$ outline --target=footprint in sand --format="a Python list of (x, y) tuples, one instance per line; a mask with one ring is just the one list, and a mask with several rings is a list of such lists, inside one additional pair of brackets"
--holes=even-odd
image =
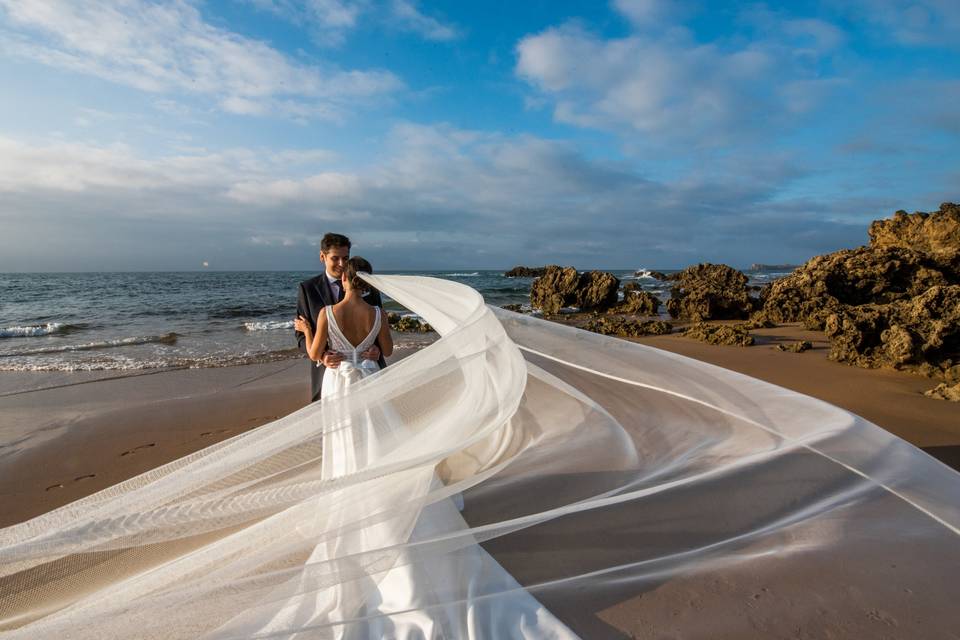
[(125, 451), (120, 454), (122, 456), (130, 455), (136, 453), (136, 451), (142, 449), (156, 446), (156, 443), (149, 443), (137, 446), (130, 450)]
[(92, 474), (87, 474), (75, 477), (74, 482), (80, 481), (96, 477), (96, 473), (90, 473)]
[(44, 490), (49, 491), (55, 489), (63, 488), (63, 484), (58, 483), (49, 486)]

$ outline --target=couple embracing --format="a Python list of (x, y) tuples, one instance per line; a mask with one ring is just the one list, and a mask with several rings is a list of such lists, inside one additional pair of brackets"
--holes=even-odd
[(316, 364), (311, 368), (312, 402), (339, 392), (354, 381), (386, 367), (384, 357), (392, 354), (393, 347), (389, 324), (383, 311), (380, 294), (361, 279), (357, 273), (373, 273), (370, 263), (362, 257), (350, 257), (351, 242), (346, 236), (328, 232), (321, 240), (320, 258), (325, 272), (299, 284), (297, 317), (294, 323), (299, 348)]

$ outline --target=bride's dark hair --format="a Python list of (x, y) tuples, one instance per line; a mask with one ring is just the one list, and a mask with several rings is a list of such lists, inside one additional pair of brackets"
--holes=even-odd
[(373, 271), (371, 264), (366, 259), (356, 256), (348, 259), (344, 267), (344, 273), (353, 288), (362, 293), (369, 291), (372, 288), (356, 274), (361, 271), (372, 275)]

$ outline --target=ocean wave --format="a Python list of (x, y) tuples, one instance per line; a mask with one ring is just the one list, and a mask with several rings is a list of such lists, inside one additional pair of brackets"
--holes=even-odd
[(418, 350), (427, 347), (435, 341), (433, 340), (413, 340), (409, 341), (397, 342), (393, 345), (395, 350), (407, 350), (411, 349)]
[(443, 275), (450, 277), (471, 277), (480, 276), (479, 272), (473, 272), (471, 273), (448, 273)]
[(268, 315), (273, 315), (291, 310), (293, 306), (275, 307), (253, 306), (239, 306), (235, 307), (225, 307), (208, 313), (208, 317), (212, 319), (219, 319), (242, 318), (258, 317)]
[(36, 355), (97, 350), (153, 343), (170, 345), (175, 344), (180, 335), (172, 332), (163, 335), (139, 337), (137, 336), (125, 338), (95, 342), (73, 345), (62, 345), (23, 350), (5, 354), (0, 354), (0, 357), (10, 357)]
[(54, 322), (50, 322), (42, 325), (31, 325), (0, 328), (0, 338), (32, 337), (59, 334), (66, 334), (83, 328), (82, 325), (74, 325)]
[(296, 348), (272, 351), (258, 352), (246, 352), (239, 354), (216, 354), (207, 356), (140, 359), (125, 356), (77, 361), (47, 361), (5, 362), (0, 359), (0, 371), (40, 372), (47, 371), (72, 372), (115, 370), (122, 371), (215, 368), (273, 362), (301, 358), (302, 354)]
[(246, 331), (265, 331), (287, 329), (291, 329), (294, 327), (294, 323), (291, 319), (290, 321), (274, 321), (252, 322), (246, 322), (243, 326)]

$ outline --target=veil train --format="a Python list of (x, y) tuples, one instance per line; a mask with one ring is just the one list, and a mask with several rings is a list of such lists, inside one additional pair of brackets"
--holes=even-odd
[[(0, 638), (343, 637), (620, 637), (662, 624), (662, 605), (675, 597), (698, 603), (704, 613), (759, 579), (798, 596), (790, 601), (795, 614), (815, 616), (811, 583), (837, 600), (894, 614), (903, 609), (902, 583), (932, 612), (922, 624), (927, 637), (949, 637), (957, 623), (947, 588), (960, 565), (960, 475), (862, 418), (809, 397), (682, 356), (488, 307), (476, 291), (453, 282), (413, 276), (364, 276), (369, 283), (422, 317), (442, 335), (437, 342), (351, 387), (351, 394), (321, 402), (0, 532)], [(782, 601), (769, 597), (750, 601), (749, 615), (684, 618), (683, 637), (744, 637), (749, 631), (791, 624)], [(331, 478), (320, 473), (322, 455), (336, 433), (349, 434), (351, 465)], [(906, 543), (923, 549), (886, 583), (873, 570), (899, 555)], [(917, 630), (903, 623), (903, 638)], [(463, 497), (462, 515), (453, 499)]]

